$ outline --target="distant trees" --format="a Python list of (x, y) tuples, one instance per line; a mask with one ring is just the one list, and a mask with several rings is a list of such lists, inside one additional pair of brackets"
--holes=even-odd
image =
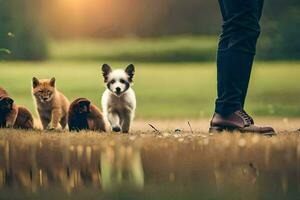
[(46, 15), (48, 29), (51, 35), (57, 38), (72, 37), (121, 37), (128, 36), (149, 37), (166, 35), (185, 34), (215, 34), (220, 28), (220, 21), (221, 19), (217, 0), (121, 0), (80, 0), (72, 1), (52, 0), (46, 2), (47, 16)]
[(0, 49), (3, 49), (0, 53), (0, 58), (11, 59), (34, 60), (39, 60), (47, 58), (47, 49), (46, 36), (43, 27), (40, 14), (41, 10), (41, 5), (39, 0), (25, 0), (27, 1), (19, 0), (0, 0)]
[(300, 0), (271, 0), (266, 2), (264, 16), (262, 24), (263, 30), (262, 39), (260, 44), (258, 56), (263, 59), (300, 59), (300, 38), (299, 40), (300, 32)]
[[(67, 1), (53, 0), (47, 2), (48, 15), (47, 19), (48, 29), (51, 36), (60, 38), (71, 37), (122, 37), (130, 35), (141, 37), (152, 37), (181, 34), (198, 35), (219, 34), (221, 30), (221, 18), (218, 0), (165, 0), (161, 1), (149, 0), (117, 0), (103, 1), (95, 0)], [(299, 38), (300, 32), (300, 0), (265, 0), (265, 7), (261, 25), (263, 30), (261, 39), (259, 40), (258, 57), (262, 59), (300, 59), (300, 52), (299, 54), (300, 42)]]
[[(180, 34), (199, 35), (219, 34), (221, 30), (221, 18), (218, 0), (112, 0), (78, 0), (74, 1), (58, 0), (0, 0), (0, 56), (13, 59), (30, 59), (37, 60), (47, 58), (47, 47), (46, 36), (53, 38), (69, 39), (76, 37), (124, 37), (128, 36), (145, 37), (155, 37)], [(262, 59), (300, 59), (300, 42), (299, 38), (300, 32), (300, 0), (266, 0), (264, 12), (262, 20), (262, 36), (259, 42), (258, 53), (258, 57)]]

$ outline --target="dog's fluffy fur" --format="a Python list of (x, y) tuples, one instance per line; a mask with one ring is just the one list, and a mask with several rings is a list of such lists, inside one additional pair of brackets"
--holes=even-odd
[(59, 122), (63, 130), (65, 128), (67, 123), (68, 117), (69, 102), (67, 98), (60, 92), (56, 89), (55, 82), (55, 78), (49, 79), (40, 80), (34, 77), (32, 80), (33, 87), (32, 89), (32, 93), (35, 100), (37, 110), (44, 129), (57, 129)]
[(85, 98), (78, 98), (71, 103), (68, 116), (68, 123), (69, 129), (70, 131), (91, 130), (105, 132), (106, 130), (105, 124), (102, 113), (101, 114), (100, 110), (94, 105), (90, 103), (92, 102)]
[(0, 128), (8, 128), (29, 129), (33, 129), (33, 118), (31, 112), (26, 108), (22, 106), (19, 106), (14, 103), (14, 101), (3, 88), (0, 88)]
[(134, 65), (131, 64), (124, 70), (121, 69), (113, 70), (109, 65), (105, 64), (102, 67), (102, 71), (104, 79), (106, 85), (106, 89), (102, 97), (102, 106), (104, 115), (110, 124), (113, 132), (121, 132), (128, 133), (130, 129), (130, 126), (135, 114), (136, 104), (136, 99), (134, 91), (131, 87), (133, 80), (133, 78), (135, 71)]
[(33, 129), (34, 127), (34, 122), (32, 114), (26, 107), (22, 106), (18, 106), (18, 114), (15, 122), (13, 128), (20, 129)]

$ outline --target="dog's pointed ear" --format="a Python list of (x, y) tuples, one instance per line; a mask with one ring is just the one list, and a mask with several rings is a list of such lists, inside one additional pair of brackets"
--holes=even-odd
[(51, 78), (50, 82), (50, 86), (55, 87), (56, 80), (54, 76), (53, 78)]
[(129, 81), (132, 82), (133, 81), (133, 77), (135, 72), (135, 68), (133, 64), (129, 64), (125, 70), (125, 71), (128, 75), (129, 77)]
[(102, 73), (104, 78), (104, 82), (107, 82), (108, 80), (108, 76), (112, 71), (111, 67), (107, 64), (103, 64), (102, 67)]
[(33, 88), (36, 88), (39, 84), (39, 80), (35, 77), (33, 77), (32, 80), (32, 84)]

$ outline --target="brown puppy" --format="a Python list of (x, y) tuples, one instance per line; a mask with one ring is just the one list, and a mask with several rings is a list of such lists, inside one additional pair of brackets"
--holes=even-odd
[(33, 119), (32, 115), (29, 110), (24, 107), (20, 106), (17, 106), (14, 102), (14, 101), (3, 88), (0, 88), (0, 128), (6, 128), (4, 127), (11, 128), (32, 129), (33, 127)]
[(33, 76), (32, 83), (32, 92), (36, 105), (37, 112), (42, 123), (44, 129), (57, 129), (60, 123), (63, 130), (66, 126), (68, 117), (67, 115), (69, 107), (69, 101), (61, 92), (56, 89), (56, 81), (54, 77), (50, 79), (38, 79)]
[(69, 115), (68, 123), (69, 129), (70, 131), (91, 130), (105, 132), (106, 130), (105, 123), (103, 119), (103, 116), (99, 109), (88, 100), (89, 99), (83, 98), (78, 98), (71, 103), (69, 110), (68, 117)]
[(18, 114), (15, 122), (13, 128), (20, 129), (33, 129), (34, 127), (34, 122), (32, 114), (28, 109), (22, 106), (18, 106)]
[(1, 128), (8, 127), (12, 127), (14, 124), (17, 117), (18, 111), (17, 107), (15, 104), (13, 99), (9, 97), (8, 93), (2, 88), (0, 88), (0, 126)]

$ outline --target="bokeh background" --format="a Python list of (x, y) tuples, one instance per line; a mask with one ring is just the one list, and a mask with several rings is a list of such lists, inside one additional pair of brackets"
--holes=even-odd
[[(6, 88), (17, 103), (25, 105), (34, 111), (31, 95), (31, 79), (34, 75), (39, 78), (47, 78), (56, 77), (59, 90), (65, 93), (70, 100), (76, 97), (85, 97), (91, 99), (96, 105), (100, 106), (100, 98), (104, 88), (103, 80), (101, 76), (100, 67), (103, 63), (109, 63), (113, 68), (125, 67), (129, 63), (134, 63), (137, 69), (134, 88), (137, 94), (138, 101), (137, 118), (191, 118), (208, 117), (212, 114), (216, 92), (216, 72), (215, 59), (216, 49), (221, 28), (221, 17), (217, 0), (166, 0), (162, 1), (150, 0), (30, 0), (25, 1), (15, 0), (0, 0), (0, 86)], [(299, 81), (300, 65), (300, 0), (266, 0), (263, 17), (261, 21), (262, 33), (258, 45), (258, 50), (247, 101), (247, 109), (252, 114), (257, 116), (290, 117), (300, 117), (300, 86)]]

